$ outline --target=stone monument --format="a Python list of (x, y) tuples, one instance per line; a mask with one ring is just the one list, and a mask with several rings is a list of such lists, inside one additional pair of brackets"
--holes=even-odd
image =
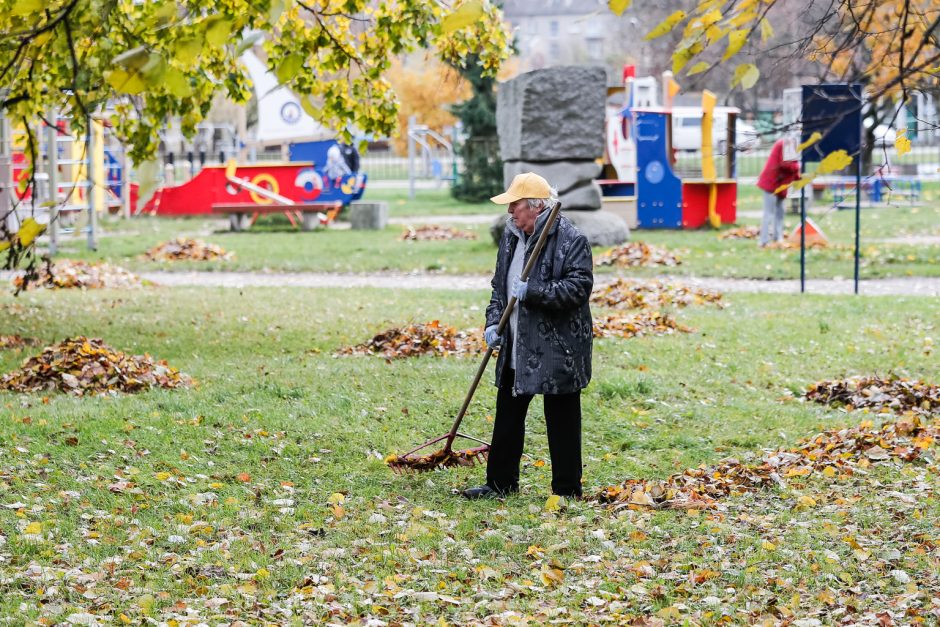
[[(594, 179), (601, 173), (601, 165), (596, 161), (603, 156), (605, 139), (604, 126), (607, 91), (606, 72), (602, 67), (568, 66), (531, 71), (499, 85), (497, 97), (497, 122), (501, 157), (504, 163), (504, 182), (508, 186), (514, 176), (522, 172), (531, 171), (543, 176), (558, 191), (563, 213), (584, 232), (593, 245), (613, 245), (621, 243), (629, 237), (629, 228), (619, 216), (601, 210), (601, 191)], [(500, 216), (490, 229), (496, 241), (501, 236), (506, 216)]]

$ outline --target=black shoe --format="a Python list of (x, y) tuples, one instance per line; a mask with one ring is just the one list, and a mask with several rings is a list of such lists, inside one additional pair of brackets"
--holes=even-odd
[(498, 491), (489, 486), (484, 484), (482, 486), (465, 489), (461, 494), (466, 498), (471, 500), (482, 499), (501, 498), (518, 491), (517, 489), (505, 491)]

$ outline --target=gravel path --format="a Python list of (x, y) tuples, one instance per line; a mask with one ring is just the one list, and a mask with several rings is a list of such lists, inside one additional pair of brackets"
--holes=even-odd
[[(227, 287), (233, 288), (265, 286), (306, 287), (393, 287), (397, 289), (427, 289), (488, 290), (490, 277), (483, 275), (456, 275), (405, 273), (344, 274), (328, 273), (186, 272), (143, 272), (141, 277), (160, 285), (183, 286)], [(765, 280), (701, 277), (662, 277), (695, 286), (727, 292), (799, 293), (799, 280)], [(940, 296), (940, 278), (894, 278), (863, 280), (860, 285), (860, 293), (864, 295), (893, 295)], [(852, 280), (816, 279), (807, 281), (807, 292), (815, 294), (851, 294), (854, 289)], [(603, 275), (596, 277), (599, 285), (614, 280), (614, 276)]]

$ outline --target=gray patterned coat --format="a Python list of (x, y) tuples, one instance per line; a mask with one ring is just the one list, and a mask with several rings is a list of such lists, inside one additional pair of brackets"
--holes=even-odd
[[(592, 324), (589, 301), (593, 285), (593, 266), (591, 249), (587, 239), (566, 217), (560, 215), (549, 232), (544, 248), (529, 277), (525, 301), (516, 305), (519, 309), (515, 383), (514, 394), (561, 394), (575, 392), (587, 386), (591, 378)], [(486, 326), (497, 325), (509, 299), (506, 289), (506, 276), (521, 233), (509, 219), (499, 245), (495, 274), (492, 280), (492, 296), (486, 311)], [(510, 351), (500, 351), (496, 369), (496, 383), (498, 387)], [(538, 229), (527, 240), (525, 261), (529, 259), (539, 234)], [(503, 346), (513, 346), (508, 323), (503, 333)]]

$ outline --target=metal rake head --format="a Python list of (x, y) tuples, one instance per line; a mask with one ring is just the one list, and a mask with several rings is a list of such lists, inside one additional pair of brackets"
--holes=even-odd
[(400, 456), (392, 455), (385, 459), (387, 464), (393, 472), (400, 475), (427, 472), (442, 469), (461, 466), (471, 466), (485, 463), (490, 449), (489, 444), (478, 447), (456, 451), (445, 447), (430, 454), (418, 455), (414, 452)]

